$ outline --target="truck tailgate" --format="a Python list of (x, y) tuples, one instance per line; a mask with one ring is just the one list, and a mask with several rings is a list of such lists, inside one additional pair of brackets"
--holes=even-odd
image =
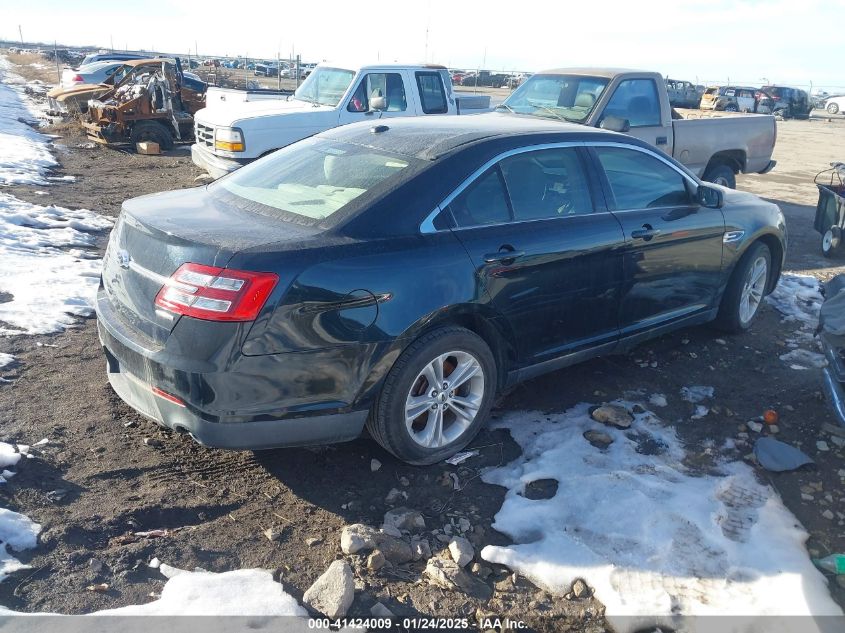
[(740, 153), (746, 157), (743, 173), (756, 173), (765, 170), (770, 163), (776, 139), (776, 120), (770, 115), (741, 114), (737, 115), (708, 118), (673, 120), (674, 138), (674, 157), (701, 177), (712, 156), (721, 153)]

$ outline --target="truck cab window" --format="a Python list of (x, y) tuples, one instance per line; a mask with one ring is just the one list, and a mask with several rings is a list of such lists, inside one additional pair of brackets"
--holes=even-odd
[(407, 100), (402, 76), (397, 73), (369, 73), (363, 77), (354, 92), (346, 109), (351, 112), (368, 112), (371, 108), (371, 101), (373, 97), (381, 97), (385, 99), (386, 111), (391, 112), (407, 111)]
[(620, 82), (604, 111), (604, 117), (611, 116), (628, 119), (631, 128), (640, 127), (657, 126), (661, 125), (660, 101), (655, 83), (652, 79), (631, 79)]
[(440, 75), (436, 72), (416, 72), (416, 80), (419, 91), (422, 109), (427, 114), (448, 113), (448, 105), (444, 88)]

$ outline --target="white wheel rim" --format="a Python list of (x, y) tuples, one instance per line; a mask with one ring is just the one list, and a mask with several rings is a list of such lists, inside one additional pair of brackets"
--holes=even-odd
[(727, 178), (721, 176), (716, 178), (713, 182), (718, 185), (726, 187), (729, 187), (729, 183)]
[(832, 246), (833, 240), (833, 234), (830, 229), (825, 232), (823, 236), (822, 245), (823, 251), (826, 252), (830, 251)]
[(476, 418), (484, 398), (485, 378), (480, 362), (470, 353), (458, 351), (452, 351), (433, 358), (419, 373), (413, 382), (406, 399), (405, 412), (405, 426), (412, 440), (421, 447), (432, 449), (442, 447), (454, 442), (468, 430)]
[(749, 323), (755, 315), (762, 300), (767, 279), (767, 260), (763, 257), (758, 257), (751, 266), (745, 280), (740, 300), (739, 313), (740, 319), (743, 324)]

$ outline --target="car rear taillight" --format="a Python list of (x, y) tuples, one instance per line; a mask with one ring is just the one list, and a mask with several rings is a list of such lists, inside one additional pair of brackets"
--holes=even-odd
[(208, 266), (186, 262), (178, 268), (162, 287), (155, 298), (155, 305), (175, 313), (200, 319), (216, 321), (248, 321), (255, 320), (270, 294), (278, 281), (277, 274), (244, 271)]
[(78, 74), (74, 75), (71, 81), (80, 83), (84, 83), (84, 80), (82, 76)]

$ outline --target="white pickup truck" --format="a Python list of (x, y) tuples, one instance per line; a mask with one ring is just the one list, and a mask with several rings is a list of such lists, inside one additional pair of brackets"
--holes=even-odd
[(685, 119), (671, 107), (664, 78), (656, 72), (592, 68), (574, 68), (549, 70), (535, 73), (496, 108), (515, 114), (550, 118), (623, 132), (646, 141), (682, 163), (702, 179), (735, 189), (735, 174), (740, 173), (766, 173), (775, 166), (772, 155), (776, 139), (776, 121), (772, 115), (741, 114), (714, 118)]
[(284, 99), (240, 100), (211, 100), (208, 106), (195, 114), (195, 143), (192, 147), (192, 161), (213, 176), (220, 177), (270, 152), (322, 131), (354, 122), (401, 116), (418, 116), (475, 113), (489, 109), (490, 97), (478, 95), (458, 95), (453, 92), (451, 78), (444, 66), (385, 64), (355, 66), (320, 63), (292, 95)]

